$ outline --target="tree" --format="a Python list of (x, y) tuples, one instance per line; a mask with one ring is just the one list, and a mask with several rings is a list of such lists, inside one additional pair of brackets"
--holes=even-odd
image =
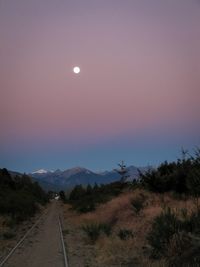
[(64, 202), (66, 202), (66, 197), (64, 191), (63, 190), (59, 192), (60, 199)]
[(69, 200), (77, 200), (81, 198), (85, 193), (85, 189), (81, 186), (83, 185), (78, 185), (74, 187), (74, 188), (71, 192), (69, 198)]
[(188, 176), (187, 181), (187, 186), (190, 193), (194, 198), (198, 209), (199, 206), (198, 199), (200, 195), (200, 169), (193, 169), (195, 170), (191, 170)]
[(126, 181), (129, 176), (128, 173), (128, 171), (125, 164), (124, 165), (124, 161), (120, 161), (122, 162), (117, 165), (121, 168), (119, 169), (115, 169), (116, 172), (120, 174), (121, 178), (121, 180), (120, 180), (122, 183)]

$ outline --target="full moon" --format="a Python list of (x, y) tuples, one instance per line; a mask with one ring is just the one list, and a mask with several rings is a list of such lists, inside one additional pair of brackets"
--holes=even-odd
[(77, 66), (73, 68), (73, 72), (76, 74), (80, 73), (80, 68)]

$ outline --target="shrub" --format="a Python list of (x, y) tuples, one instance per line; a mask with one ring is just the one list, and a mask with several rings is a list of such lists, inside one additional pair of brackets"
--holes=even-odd
[(184, 232), (180, 232), (178, 233), (173, 235), (170, 241), (167, 255), (169, 266), (177, 267), (181, 266), (185, 267), (192, 266), (200, 266), (200, 253), (199, 255), (200, 247), (200, 238), (193, 235), (189, 233)]
[(188, 212), (186, 208), (183, 208), (179, 211), (181, 212), (181, 216), (183, 220), (187, 220), (189, 217), (188, 216)]
[(14, 228), (16, 226), (17, 222), (15, 218), (9, 217), (8, 218), (5, 223), (5, 225), (9, 227), (10, 228)]
[(37, 210), (39, 204), (44, 205), (48, 200), (46, 193), (42, 189), (37, 182), (33, 183), (30, 177), (26, 175), (12, 175), (5, 169), (0, 169), (0, 214), (10, 215), (11, 219), (10, 222), (10, 226), (13, 227), (17, 223), (26, 219), (29, 217), (34, 215)]
[[(170, 163), (166, 161), (160, 165), (157, 169), (150, 169), (145, 173), (140, 173), (140, 184), (145, 188), (154, 192), (158, 192), (160, 193), (172, 191), (178, 194), (185, 194), (194, 196), (198, 200), (198, 196), (200, 196), (200, 149), (196, 149), (195, 156), (189, 156), (186, 151), (182, 151), (182, 158)], [(198, 206), (198, 201), (197, 203)]]
[[(172, 191), (174, 191), (181, 194), (186, 192), (187, 191), (186, 184), (186, 179), (187, 171), (180, 167), (176, 166), (176, 163), (170, 163), (172, 164), (165, 163), (159, 167), (158, 168), (157, 170), (151, 170), (142, 176), (142, 182), (143, 186), (151, 191), (162, 193)], [(163, 172), (162, 168), (165, 168), (164, 164), (169, 168), (169, 172)], [(172, 169), (170, 165), (174, 166), (173, 167)]]
[(16, 236), (15, 235), (12, 231), (8, 231), (3, 233), (3, 238), (6, 239), (10, 239)]
[(95, 205), (93, 201), (92, 200), (90, 201), (83, 199), (83, 201), (81, 201), (77, 202), (74, 206), (75, 209), (81, 213), (88, 213), (86, 212), (94, 211), (95, 209)]
[(152, 223), (152, 228), (150, 232), (147, 237), (148, 240), (153, 249), (152, 252), (152, 256), (156, 258), (158, 258), (165, 254), (167, 250), (167, 247), (172, 236), (180, 230), (180, 222), (176, 215), (169, 208), (165, 210), (160, 214), (160, 215), (155, 218), (153, 224)]
[(64, 202), (62, 203), (66, 203), (66, 199), (65, 192), (62, 190), (59, 192), (60, 200)]
[(190, 227), (189, 231), (195, 234), (196, 235), (200, 236), (200, 210), (199, 208), (196, 212), (194, 211), (191, 215), (189, 221)]
[(92, 242), (95, 242), (98, 238), (100, 234), (101, 230), (100, 224), (95, 223), (92, 223), (82, 226), (82, 229), (87, 235)]
[(198, 168), (192, 169), (189, 171), (188, 178), (186, 182), (187, 182), (187, 186), (190, 193), (194, 198), (196, 203), (197, 209), (199, 205), (198, 200), (199, 195), (200, 197), (200, 165)]
[(126, 240), (134, 237), (133, 232), (131, 230), (127, 229), (120, 229), (118, 233), (119, 238), (122, 240)]
[[(176, 214), (175, 214), (168, 208), (167, 210), (163, 211), (160, 215), (155, 218), (153, 223), (152, 228), (147, 238), (149, 242), (152, 247), (152, 257), (159, 258), (163, 256), (169, 258), (170, 253), (174, 252), (176, 255), (173, 256), (173, 260), (176, 261), (179, 253), (183, 253), (184, 254), (183, 258), (187, 257), (188, 253), (190, 253), (197, 258), (198, 258), (196, 252), (200, 246), (200, 210), (195, 211), (189, 216), (186, 211), (187, 210), (181, 209), (181, 218), (179, 219)], [(190, 248), (191, 248), (190, 252), (188, 250), (188, 243)], [(169, 249), (171, 246), (173, 246), (176, 248)], [(171, 266), (176, 266), (175, 264)], [(178, 266), (183, 266), (182, 264)]]
[(100, 228), (102, 231), (103, 232), (108, 236), (110, 236), (112, 232), (112, 228), (110, 224), (106, 223), (102, 223), (101, 225), (100, 223)]
[(63, 233), (63, 235), (67, 235), (71, 232), (67, 229), (66, 229), (62, 231)]
[(74, 209), (82, 213), (90, 212), (91, 211), (95, 210), (96, 206), (100, 204), (100, 203), (104, 203), (108, 201), (115, 196), (119, 195), (122, 191), (128, 185), (119, 182), (115, 182), (110, 184), (98, 186), (96, 183), (93, 188), (91, 186), (87, 186), (87, 188), (82, 187), (84, 186), (79, 185), (75, 186), (73, 190), (71, 191), (68, 202), (72, 205), (73, 209)]
[(37, 206), (33, 196), (29, 195), (25, 192), (20, 192), (20, 194), (18, 193), (14, 193), (10, 195), (10, 199), (9, 203), (10, 209), (10, 213), (14, 220), (15, 218), (16, 220), (17, 223), (26, 219), (30, 216), (33, 216), (35, 213), (37, 209)]
[(94, 242), (98, 239), (99, 235), (102, 233), (107, 234), (105, 235), (110, 236), (112, 232), (112, 228), (110, 224), (104, 223), (92, 223), (82, 226), (83, 231), (86, 232), (86, 233), (91, 241)]
[(144, 203), (145, 199), (142, 197), (140, 196), (136, 198), (131, 200), (131, 204), (133, 208), (136, 213), (136, 214), (140, 214), (139, 213), (144, 207)]

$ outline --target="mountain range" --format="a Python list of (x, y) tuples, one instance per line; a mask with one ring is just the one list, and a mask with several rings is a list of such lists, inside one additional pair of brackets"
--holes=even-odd
[[(115, 170), (109, 171), (99, 172), (97, 173), (82, 167), (77, 167), (68, 169), (62, 171), (58, 169), (54, 171), (50, 171), (42, 169), (29, 173), (33, 180), (37, 181), (45, 190), (66, 190), (70, 189), (79, 184), (86, 185), (91, 184), (89, 185), (100, 184), (105, 184), (120, 180), (120, 176)], [(149, 167), (140, 167), (130, 166), (126, 168), (130, 177), (127, 179), (130, 180), (137, 179), (139, 174), (138, 169), (142, 172), (148, 171)]]

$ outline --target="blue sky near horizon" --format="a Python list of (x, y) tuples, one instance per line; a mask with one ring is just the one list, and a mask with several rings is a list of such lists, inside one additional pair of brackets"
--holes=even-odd
[[(52, 148), (50, 144), (40, 148), (39, 147), (31, 148), (26, 145), (26, 150), (19, 147), (14, 147), (18, 152), (18, 157), (11, 156), (10, 151), (12, 151), (12, 146), (10, 149), (6, 159), (6, 152), (3, 158), (0, 158), (1, 165), (0, 167), (6, 167), (12, 170), (29, 173), (39, 169), (54, 170), (59, 169), (63, 170), (78, 166), (87, 168), (94, 171), (113, 170), (121, 160), (125, 160), (126, 165), (133, 165), (137, 167), (150, 165), (153, 166), (157, 166), (165, 160), (171, 161), (176, 160), (181, 157), (181, 148), (188, 149), (191, 154), (192, 154), (195, 148), (194, 143), (194, 139), (198, 144), (198, 136), (194, 137), (192, 141), (184, 140), (177, 142), (177, 140), (161, 140), (156, 142), (152, 136), (149, 139), (145, 137), (141, 138), (139, 142), (138, 138), (135, 142), (129, 138), (125, 139), (123, 138), (114, 140), (98, 145), (89, 145), (79, 148), (71, 148), (63, 146), (62, 148), (58, 145), (56, 148)], [(28, 155), (30, 150), (34, 154)], [(42, 156), (39, 156), (41, 152)], [(182, 145), (184, 142), (185, 146)]]

